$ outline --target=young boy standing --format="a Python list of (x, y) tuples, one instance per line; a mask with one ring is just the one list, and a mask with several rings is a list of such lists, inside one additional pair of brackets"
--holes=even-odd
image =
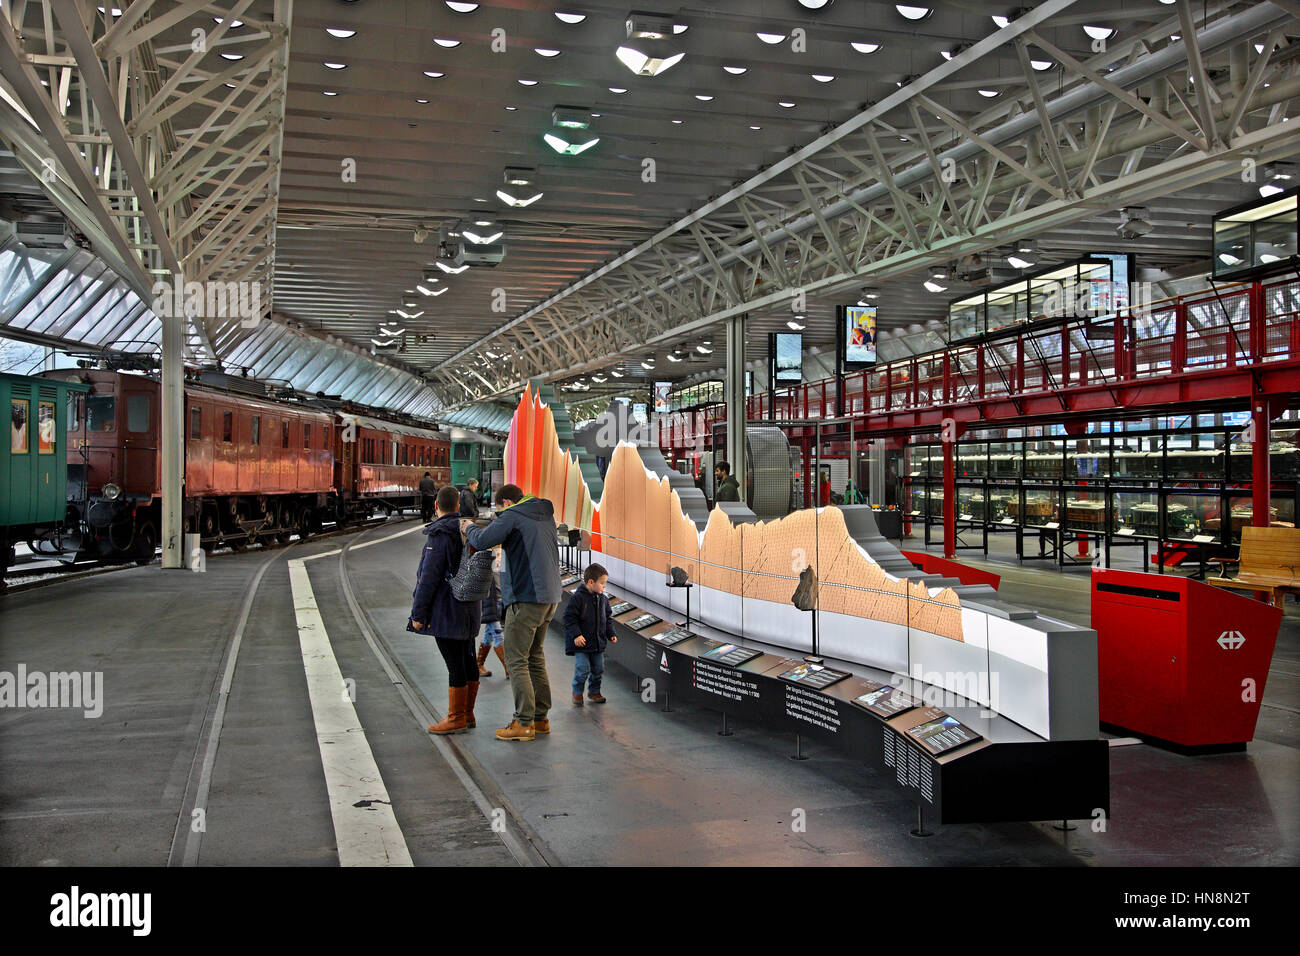
[(566, 654), (575, 656), (575, 670), (572, 686), (573, 706), (583, 706), (583, 691), (586, 686), (588, 699), (595, 703), (606, 703), (606, 698), (599, 694), (604, 667), (603, 653), (607, 644), (618, 641), (613, 629), (613, 617), (609, 601), (604, 593), (608, 580), (608, 573), (601, 565), (592, 563), (585, 571), (583, 584), (576, 589), (566, 608), (564, 619)]

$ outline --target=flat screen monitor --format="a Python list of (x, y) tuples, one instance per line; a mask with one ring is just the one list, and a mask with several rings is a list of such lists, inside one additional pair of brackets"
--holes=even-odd
[(656, 414), (666, 414), (670, 409), (670, 394), (672, 382), (654, 382), (654, 410)]
[(802, 335), (798, 333), (776, 333), (775, 338), (775, 382), (779, 384), (797, 384), (802, 382)]
[(648, 424), (647, 407), (647, 403), (632, 403), (632, 420), (641, 424)]
[(845, 367), (859, 367), (875, 363), (877, 359), (877, 307), (873, 305), (852, 305), (843, 307), (842, 315), (844, 352), (842, 358)]

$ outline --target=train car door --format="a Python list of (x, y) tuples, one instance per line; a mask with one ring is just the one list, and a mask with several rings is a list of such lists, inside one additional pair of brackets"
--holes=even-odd
[(136, 385), (131, 376), (122, 376), (122, 399), (124, 406), (122, 418), (125, 427), (122, 432), (123, 462), (123, 486), (129, 493), (157, 495), (159, 486), (158, 477), (159, 464), (158, 447), (159, 422), (158, 386), (145, 380)]

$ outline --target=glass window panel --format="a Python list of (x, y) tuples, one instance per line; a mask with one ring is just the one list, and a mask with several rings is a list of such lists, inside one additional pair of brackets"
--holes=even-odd
[(229, 411), (222, 412), (222, 439), (223, 443), (233, 443), (233, 412)]
[(1048, 440), (1031, 441), (1026, 443), (1025, 475), (1026, 479), (1058, 479), (1062, 477), (1062, 455), (1064, 444), (1061, 440)]
[(87, 420), (87, 429), (93, 431), (110, 431), (115, 430), (115, 398), (111, 396), (92, 396), (88, 397), (86, 406)]
[[(1190, 540), (1198, 535), (1209, 534), (1217, 534), (1220, 505), (1218, 494), (1198, 494), (1181, 492), (1168, 495), (1166, 502), (1166, 522), (1165, 531), (1166, 537), (1173, 539)], [(1214, 527), (1206, 527), (1206, 521), (1214, 520)]]
[(1222, 446), (1224, 433), (1195, 433), (1166, 436), (1166, 476), (1171, 479), (1189, 479), (1222, 480), (1225, 476), (1225, 458)]
[(150, 396), (141, 394), (136, 394), (127, 396), (127, 426), (128, 432), (137, 433), (143, 433), (148, 431), (150, 426), (151, 402)]
[(190, 410), (190, 438), (196, 440), (201, 439), (202, 435), (201, 430), (201, 421), (202, 415), (200, 406), (192, 406)]
[(1128, 492), (1116, 491), (1113, 496), (1112, 530), (1119, 532), (1129, 532), (1138, 537), (1157, 537), (1159, 533), (1159, 514), (1158, 495), (1153, 492)]

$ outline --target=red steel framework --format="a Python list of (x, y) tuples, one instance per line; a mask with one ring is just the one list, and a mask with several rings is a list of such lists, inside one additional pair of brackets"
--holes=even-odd
[[(953, 441), (970, 425), (1008, 426), (1041, 422), (1077, 422), (1249, 403), (1256, 434), (1266, 437), (1254, 443), (1252, 490), (1256, 523), (1268, 514), (1269, 478), (1268, 423), (1300, 394), (1300, 277), (1220, 287), (1158, 301), (1115, 317), (1039, 321), (929, 354), (885, 363), (843, 376), (843, 407), (838, 409), (835, 377), (775, 391), (771, 405), (767, 393), (748, 398), (747, 420), (810, 420), (810, 427), (790, 429), (792, 439), (810, 439), (814, 419), (850, 416), (858, 437), (896, 436), (945, 430)], [(695, 425), (704, 423), (699, 442), (710, 445), (713, 423), (725, 420), (725, 406), (704, 408), (702, 416), (679, 416), (660, 424), (660, 445), (667, 451), (696, 447)], [(944, 499), (953, 500), (952, 440), (945, 441)], [(952, 557), (955, 538), (953, 507), (945, 508), (945, 556)]]

